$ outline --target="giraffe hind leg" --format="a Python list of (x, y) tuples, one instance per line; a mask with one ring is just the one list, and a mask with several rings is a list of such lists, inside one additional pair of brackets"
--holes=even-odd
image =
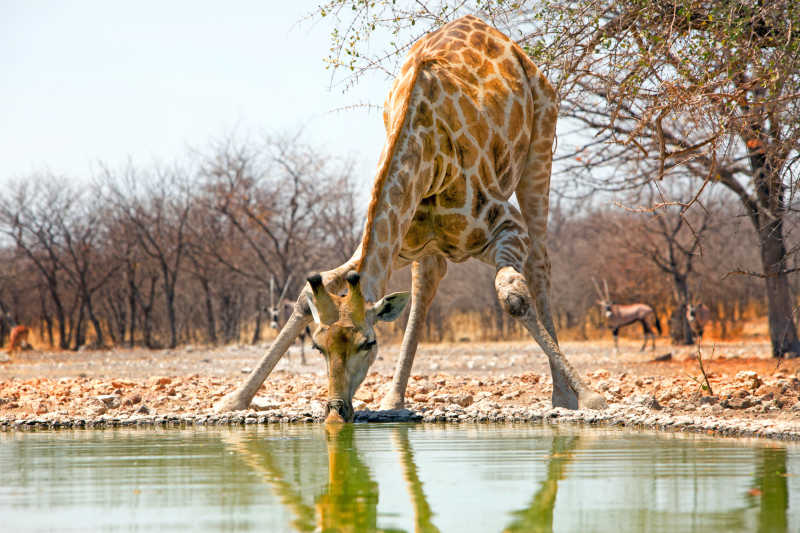
[[(522, 322), (548, 357), (553, 384), (552, 403), (553, 407), (580, 408), (604, 408), (606, 404), (604, 398), (587, 387), (561, 351), (554, 336), (550, 332), (552, 325), (552, 319), (543, 319), (543, 315), (549, 312), (549, 302), (546, 295), (534, 293), (528, 288), (533, 285), (522, 274), (522, 264), (528, 241), (527, 232), (519, 225), (512, 222), (491, 245), (480, 258), (496, 267), (495, 286), (499, 302), (506, 312)], [(536, 298), (532, 298), (530, 294), (536, 294)]]

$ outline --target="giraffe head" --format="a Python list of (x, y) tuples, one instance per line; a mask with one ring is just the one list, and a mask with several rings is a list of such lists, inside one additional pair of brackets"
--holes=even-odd
[(354, 416), (352, 401), (353, 395), (364, 379), (377, 354), (377, 344), (374, 325), (377, 321), (393, 321), (401, 314), (409, 298), (408, 292), (390, 294), (373, 305), (364, 300), (360, 287), (360, 275), (352, 270), (346, 276), (348, 291), (344, 297), (327, 293), (319, 273), (308, 278), (313, 295), (306, 294), (310, 310), (317, 327), (312, 334), (312, 345), (325, 356), (328, 375), (328, 398), (326, 406), (326, 423), (352, 421)]

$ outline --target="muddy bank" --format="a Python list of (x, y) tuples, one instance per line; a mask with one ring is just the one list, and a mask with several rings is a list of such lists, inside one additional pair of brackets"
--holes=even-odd
[[(538, 421), (601, 424), (731, 435), (800, 440), (800, 360), (778, 361), (769, 358), (766, 343), (733, 343), (704, 350), (707, 384), (694, 357), (695, 350), (672, 350), (666, 361), (653, 361), (668, 350), (644, 353), (629, 349), (617, 356), (608, 343), (565, 343), (565, 352), (593, 389), (604, 394), (611, 407), (603, 411), (570, 411), (550, 408), (551, 383), (544, 356), (533, 343), (428, 345), (421, 348), (407, 394), (407, 412), (380, 412), (379, 403), (390, 381), (397, 348), (388, 346), (356, 395), (357, 421), (490, 422)], [(238, 385), (262, 352), (264, 347), (237, 346), (219, 349), (187, 348), (170, 351), (109, 350), (100, 352), (25, 353), (0, 367), (0, 430), (203, 424), (259, 424), (321, 421), (326, 388), (323, 362), (317, 354), (307, 353), (309, 365), (300, 365), (296, 347), (260, 389), (249, 411), (218, 415), (210, 411), (215, 402)]]

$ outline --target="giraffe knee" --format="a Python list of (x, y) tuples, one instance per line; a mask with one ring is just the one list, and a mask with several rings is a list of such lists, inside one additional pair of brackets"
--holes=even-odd
[(525, 315), (528, 311), (530, 307), (530, 298), (524, 277), (518, 272), (510, 267), (506, 267), (499, 270), (495, 279), (495, 287), (499, 301), (504, 310), (514, 317), (520, 317)]

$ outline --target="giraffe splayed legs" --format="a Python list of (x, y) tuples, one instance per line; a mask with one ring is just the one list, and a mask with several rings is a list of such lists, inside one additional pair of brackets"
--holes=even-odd
[[(391, 388), (381, 404), (387, 408), (401, 407), (427, 310), (449, 261), (460, 262), (474, 257), (496, 267), (495, 289), (504, 309), (523, 323), (548, 357), (553, 380), (553, 406), (600, 408), (606, 406), (603, 397), (588, 389), (560, 351), (550, 309), (550, 268), (546, 248), (549, 187), (558, 100), (555, 90), (517, 44), (473, 15), (452, 22), (420, 39), (410, 50), (383, 108), (387, 139), (379, 164), (360, 247), (349, 261), (336, 269), (309, 278), (283, 331), (242, 387), (216, 405), (218, 411), (247, 408), (253, 395), (288, 346), (312, 318), (317, 324), (311, 338), (326, 359), (329, 381), (329, 421), (348, 421), (353, 418), (352, 397), (377, 355), (376, 321), (395, 319), (408, 298), (406, 294), (383, 296), (394, 267), (412, 264), (412, 308)], [(520, 210), (509, 200), (516, 193)]]

